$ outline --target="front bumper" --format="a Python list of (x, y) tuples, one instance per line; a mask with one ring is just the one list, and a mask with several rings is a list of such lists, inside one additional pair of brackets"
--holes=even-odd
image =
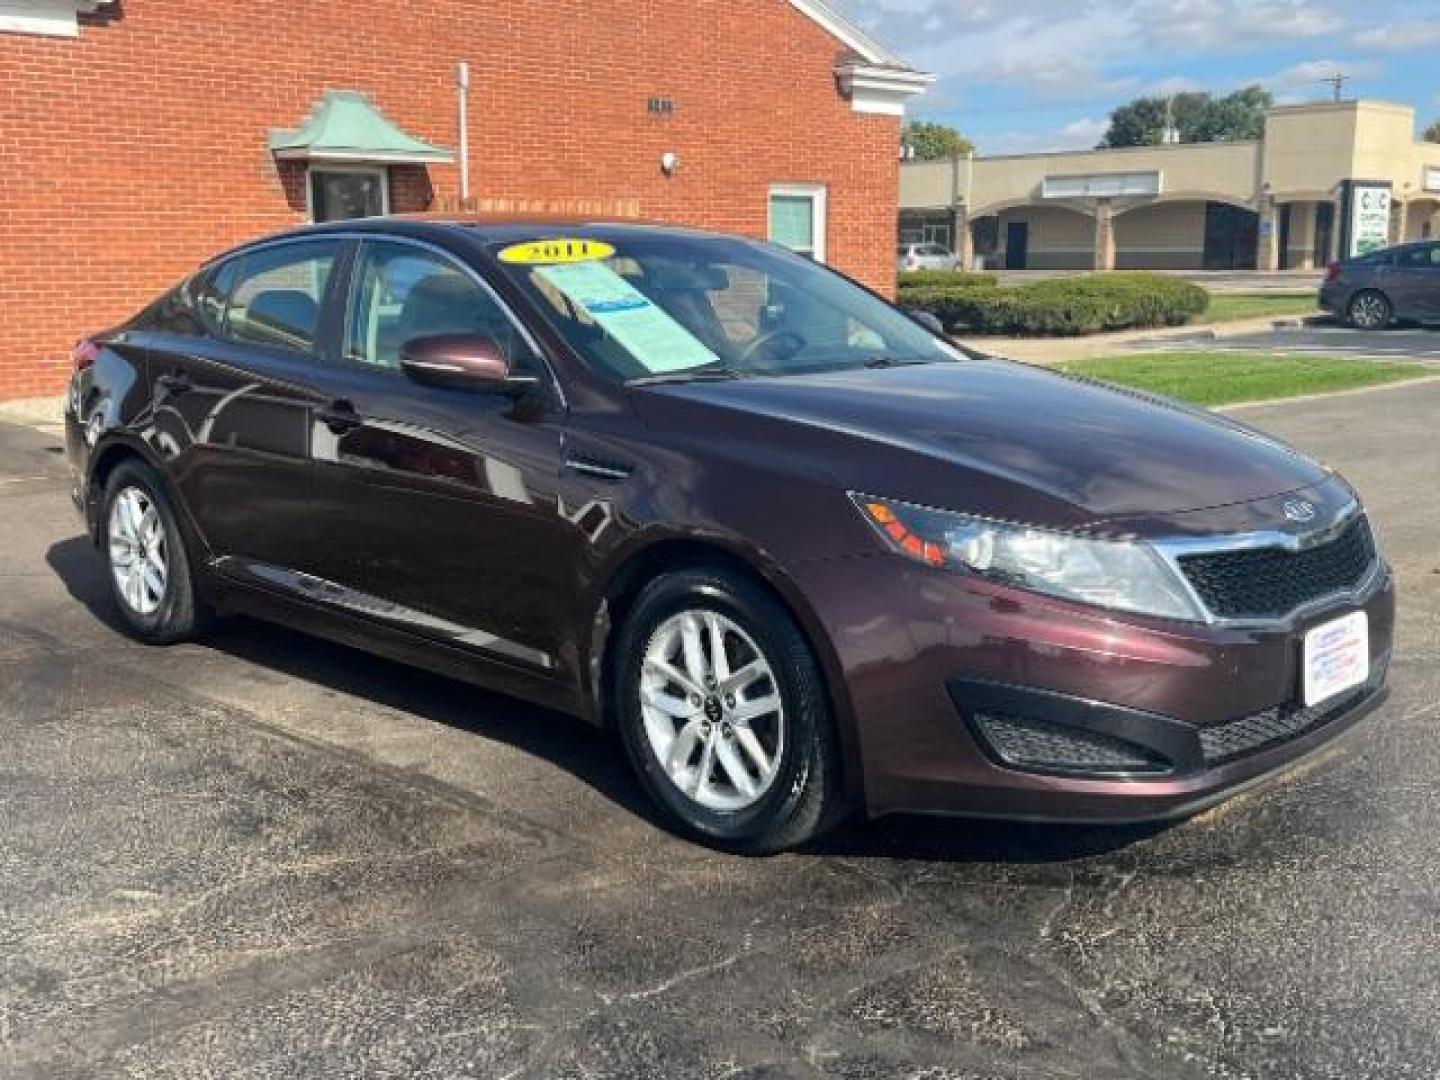
[[(1321, 608), (1287, 622), (1252, 626), (1201, 625), (1118, 615), (1020, 592), (886, 555), (829, 561), (804, 567), (802, 585), (828, 629), (845, 685), (841, 703), (851, 723), (870, 814), (906, 811), (1084, 823), (1123, 823), (1186, 816), (1301, 758), (1345, 730), (1382, 701), (1394, 622), (1394, 588), (1388, 569), (1352, 600)], [(984, 709), (1090, 730), (1149, 751), (1162, 770), (1119, 766), (1077, 771), (1006, 762), (975, 718)], [(1305, 715), (1295, 705), (1301, 681), (1301, 639), (1309, 628), (1358, 608), (1368, 614), (1373, 683)]]

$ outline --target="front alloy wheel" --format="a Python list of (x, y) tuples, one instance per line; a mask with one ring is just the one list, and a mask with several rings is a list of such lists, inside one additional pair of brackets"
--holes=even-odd
[(826, 686), (808, 643), (784, 605), (753, 579), (728, 567), (692, 566), (660, 574), (640, 592), (617, 631), (609, 659), (609, 709), (640, 781), (669, 819), (687, 833), (723, 849), (762, 855), (801, 844), (829, 828), (844, 810), (839, 751)]
[(688, 609), (666, 619), (652, 635), (642, 667), (641, 707), (648, 744), (676, 788), (707, 810), (739, 811), (756, 803), (773, 784), (785, 743), (785, 715), (772, 668), (755, 642), (732, 620), (712, 610)]

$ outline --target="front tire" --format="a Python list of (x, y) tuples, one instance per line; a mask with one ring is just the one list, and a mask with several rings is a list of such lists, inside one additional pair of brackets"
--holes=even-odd
[(126, 627), (136, 637), (150, 644), (167, 644), (195, 637), (208, 623), (208, 612), (196, 594), (188, 551), (175, 513), (157, 474), (140, 461), (126, 461), (117, 466), (107, 480), (101, 501), (100, 545), (107, 562), (107, 579)]
[(1375, 290), (1363, 290), (1354, 295), (1349, 302), (1346, 313), (1347, 319), (1351, 326), (1363, 330), (1378, 330), (1387, 327), (1393, 319), (1393, 308), (1387, 297)]
[(723, 569), (695, 568), (663, 574), (641, 591), (621, 629), (612, 655), (611, 708), (633, 767), (645, 788), (679, 830), (716, 847), (747, 854), (767, 854), (801, 845), (834, 825), (842, 810), (838, 749), (825, 686), (813, 654), (790, 614), (768, 593), (743, 576)]

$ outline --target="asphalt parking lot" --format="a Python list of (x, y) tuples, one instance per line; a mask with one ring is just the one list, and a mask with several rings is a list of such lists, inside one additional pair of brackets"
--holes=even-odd
[(765, 860), (727, 858), (673, 839), (656, 826), (611, 741), (564, 718), (257, 622), (231, 622), (205, 644), (148, 650), (118, 633), (98, 561), (78, 533), (54, 436), (0, 426), (0, 1074), (19, 1077), (148, 1076), (824, 1077), (932, 1080), (1032, 1077), (1436, 1077), (1440, 1067), (1440, 527), (1440, 381), (1426, 383), (1244, 410), (1246, 420), (1276, 430), (1345, 472), (1366, 496), (1400, 580), (1401, 616), (1390, 702), (1365, 724), (1290, 774), (1193, 821), (1158, 829), (1054, 829), (904, 818), (851, 826), (816, 851)]

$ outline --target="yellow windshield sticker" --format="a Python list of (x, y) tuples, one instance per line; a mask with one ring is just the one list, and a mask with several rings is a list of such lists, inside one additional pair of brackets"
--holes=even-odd
[(616, 251), (612, 245), (598, 240), (571, 238), (555, 238), (514, 244), (500, 251), (498, 258), (507, 264), (545, 266), (599, 261), (613, 257)]

